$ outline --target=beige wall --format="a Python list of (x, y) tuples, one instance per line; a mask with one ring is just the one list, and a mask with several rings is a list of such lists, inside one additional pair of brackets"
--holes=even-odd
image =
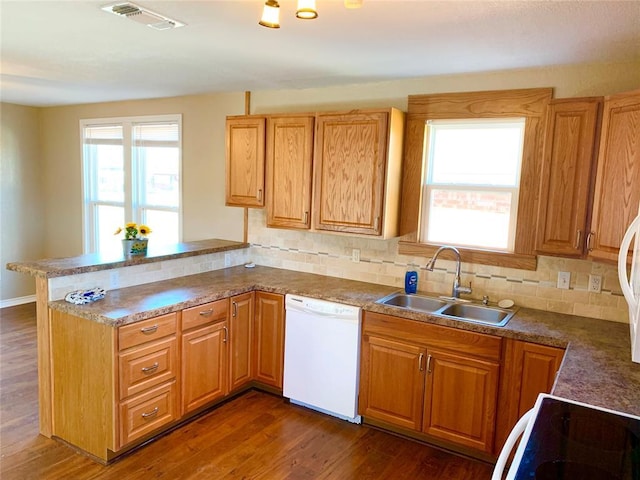
[[(224, 121), (226, 116), (244, 113), (244, 93), (237, 93), (197, 95), (173, 98), (46, 108), (40, 109), (42, 186), (44, 202), (38, 202), (40, 218), (46, 218), (41, 255), (23, 251), (3, 257), (3, 261), (26, 260), (38, 256), (55, 257), (76, 255), (82, 252), (82, 206), (79, 119), (107, 117), (182, 113), (183, 120), (183, 239), (192, 240), (212, 237), (235, 240), (242, 240), (243, 209), (224, 206)], [(251, 113), (298, 112), (393, 106), (406, 111), (407, 95), (437, 92), (539, 87), (554, 87), (556, 97), (604, 95), (631, 90), (640, 86), (640, 63), (623, 64), (568, 66), (538, 69), (442, 76), (325, 88), (252, 92)], [(260, 221), (261, 212), (256, 211), (250, 229), (250, 240), (260, 238), (259, 243), (288, 246), (290, 233), (264, 228)], [(396, 256), (393, 242), (353, 239), (346, 242), (367, 252), (373, 244), (370, 260), (375, 264)], [(320, 244), (320, 252), (334, 247), (335, 239), (326, 235), (299, 234)], [(361, 276), (361, 271), (356, 275), (349, 266), (345, 269), (331, 272), (349, 277)], [(264, 256), (266, 261), (278, 261), (281, 254), (276, 248)], [(383, 283), (397, 284), (403, 272), (395, 272)], [(596, 316), (613, 316), (596, 313), (595, 308), (581, 314), (592, 313)], [(601, 268), (589, 263), (579, 269)], [(546, 271), (543, 276), (553, 275)], [(2, 298), (9, 297), (2, 292)]]
[(43, 152), (46, 206), (47, 230), (46, 257), (80, 255), (82, 251), (82, 179), (79, 120), (83, 119), (164, 114), (182, 114), (183, 138), (182, 143), (183, 237), (185, 241), (213, 238), (241, 240), (243, 236), (243, 218), (241, 209), (224, 206), (224, 168), (225, 163), (224, 136), (225, 119), (227, 115), (240, 114), (244, 112), (244, 93), (188, 96), (151, 100), (116, 102), (47, 108), (42, 109)]
[(13, 299), (34, 294), (34, 281), (31, 277), (6, 270), (4, 266), (10, 261), (31, 260), (44, 257), (44, 233), (45, 233), (42, 189), (43, 179), (42, 171), (43, 163), (40, 155), (39, 124), (39, 109), (10, 104), (2, 103), (0, 107), (1, 124), (0, 129), (0, 214), (1, 218), (0, 227), (0, 299)]

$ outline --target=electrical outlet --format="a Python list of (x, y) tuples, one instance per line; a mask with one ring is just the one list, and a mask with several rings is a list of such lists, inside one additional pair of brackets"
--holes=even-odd
[(596, 293), (600, 293), (602, 288), (602, 276), (600, 275), (596, 275), (590, 274), (589, 277), (588, 291), (591, 292)]
[(360, 249), (358, 249), (354, 248), (353, 250), (352, 248), (352, 261), (355, 262), (360, 262)]
[(231, 265), (231, 254), (227, 253), (225, 253), (224, 258), (224, 266), (226, 267), (230, 267)]
[(558, 272), (557, 284), (557, 288), (560, 289), (569, 289), (570, 283), (570, 279), (571, 273), (569, 272)]
[(119, 278), (119, 273), (116, 269), (110, 272), (109, 282), (110, 284), (109, 289), (114, 289), (118, 288)]

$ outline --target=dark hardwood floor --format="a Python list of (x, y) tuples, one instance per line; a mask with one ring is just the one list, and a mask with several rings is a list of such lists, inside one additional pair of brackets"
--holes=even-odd
[(50, 479), (279, 479), (422, 479), (480, 480), (491, 478), (491, 465), (457, 456), (365, 426), (358, 426), (290, 404), (278, 397), (258, 391), (250, 391), (108, 466), (98, 464), (59, 442), (38, 435), (35, 305), (29, 304), (0, 310), (0, 474), (1, 480)]

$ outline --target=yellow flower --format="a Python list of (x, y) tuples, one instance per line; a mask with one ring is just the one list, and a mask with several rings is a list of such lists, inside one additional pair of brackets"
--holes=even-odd
[(114, 232), (114, 235), (117, 235), (121, 233), (122, 232), (122, 228), (121, 227), (117, 227), (119, 228)]
[(130, 223), (126, 223), (126, 228), (136, 228), (137, 226), (138, 225), (134, 222), (128, 222)]
[(147, 235), (151, 233), (152, 231), (149, 226), (144, 225), (140, 225), (139, 229), (138, 229), (140, 234), (143, 235)]

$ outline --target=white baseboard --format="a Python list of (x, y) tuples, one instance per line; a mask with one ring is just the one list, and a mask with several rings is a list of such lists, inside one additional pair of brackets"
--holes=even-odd
[(31, 303), (36, 301), (36, 294), (21, 297), (17, 297), (10, 299), (4, 300), (0, 300), (0, 308), (2, 308)]

